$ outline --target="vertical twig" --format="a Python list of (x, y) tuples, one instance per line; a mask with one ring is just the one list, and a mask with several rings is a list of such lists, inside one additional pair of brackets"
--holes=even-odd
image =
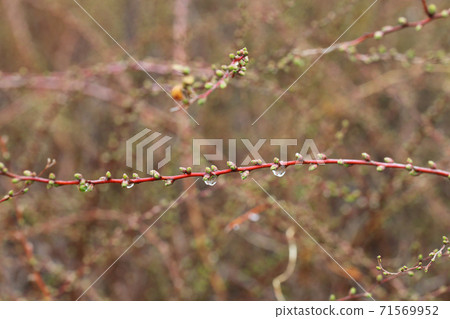
[(426, 0), (421, 0), (423, 7), (424, 11), (428, 17), (431, 17), (432, 16), (429, 11), (428, 8), (428, 6)]
[(273, 285), (275, 297), (276, 297), (278, 301), (284, 301), (286, 300), (283, 294), (281, 287), (281, 283), (285, 282), (293, 274), (295, 267), (297, 259), (297, 247), (294, 236), (295, 234), (295, 228), (292, 226), (287, 229), (286, 233), (286, 237), (288, 242), (288, 247), (289, 253), (288, 264), (286, 269), (283, 273), (278, 276), (274, 278), (272, 283)]

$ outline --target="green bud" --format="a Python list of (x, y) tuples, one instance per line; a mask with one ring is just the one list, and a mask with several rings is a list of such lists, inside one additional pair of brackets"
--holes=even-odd
[(280, 162), (279, 158), (275, 157), (273, 161), (274, 164), (279, 164)]
[(399, 17), (398, 19), (398, 23), (401, 25), (403, 25), (407, 24), (407, 19), (404, 17)]
[(382, 31), (376, 31), (374, 34), (374, 39), (378, 40), (382, 38), (384, 34)]
[(340, 159), (337, 161), (338, 165), (344, 165), (344, 161), (341, 159)]
[(133, 173), (132, 176), (133, 179), (138, 179), (139, 177), (140, 176), (136, 173)]
[(192, 172), (192, 168), (191, 167), (187, 167), (186, 169), (186, 173), (189, 174), (193, 173)]
[(50, 173), (49, 175), (49, 179), (54, 180), (56, 179), (56, 177), (54, 173)]
[(429, 162), (428, 160), (428, 166), (433, 169), (436, 169), (436, 165), (435, 162), (434, 162), (430, 160)]
[(235, 59), (235, 55), (231, 53), (230, 55), (229, 53), (229, 57), (232, 61), (233, 60)]
[(394, 163), (394, 160), (393, 159), (389, 157), (385, 157), (384, 160), (384, 162), (389, 163)]
[(318, 153), (317, 155), (320, 160), (326, 160), (327, 158), (327, 156), (326, 155), (322, 153)]
[(429, 5), (428, 6), (428, 11), (430, 15), (434, 15), (436, 13), (436, 9), (437, 9), (435, 4), (431, 4)]
[(14, 193), (13, 189), (12, 191), (11, 189), (8, 193), (9, 196), (12, 197), (13, 197)]
[(329, 298), (330, 301), (335, 301), (336, 300), (336, 296), (333, 294), (331, 294)]
[(444, 10), (441, 12), (441, 16), (444, 17), (448, 17), (449, 15), (449, 11), (448, 10)]
[(210, 174), (212, 170), (211, 169), (210, 167), (206, 167), (205, 170), (206, 173), (209, 174)]
[(220, 88), (223, 89), (225, 89), (227, 87), (227, 83), (224, 81), (223, 80), (220, 84)]
[(29, 190), (29, 188), (25, 188), (24, 190), (23, 188), (23, 193), (27, 193)]
[(280, 165), (274, 164), (272, 166), (271, 164), (270, 170), (276, 170), (279, 166)]
[(129, 178), (128, 175), (124, 173), (123, 175), (123, 179), (126, 180), (130, 179)]
[(423, 26), (419, 24), (419, 26), (418, 24), (415, 28), (416, 31), (418, 31), (422, 30)]
[(296, 59), (295, 57), (293, 61), (294, 65), (295, 65), (299, 67), (301, 67), (305, 66), (305, 61), (302, 59), (298, 57), (296, 57)]
[(412, 164), (413, 162), (414, 161), (410, 158), (407, 158), (407, 163)]
[(260, 159), (255, 159), (250, 161), (251, 165), (262, 165), (262, 160)]
[(160, 176), (159, 172), (155, 171), (154, 174), (153, 178), (154, 177), (156, 179), (160, 179), (161, 178), (161, 174)]
[(377, 274), (376, 280), (377, 278), (377, 282), (381, 282), (383, 278), (383, 277), (380, 273), (378, 276)]
[(413, 170), (413, 166), (410, 164), (408, 164), (405, 166), (406, 170), (410, 171)]
[(23, 173), (23, 175), (28, 177), (32, 175), (32, 172), (28, 170), (25, 170)]
[(237, 168), (236, 164), (230, 161), (227, 161), (227, 166), (232, 170), (236, 170)]
[(369, 161), (371, 160), (371, 158), (369, 154), (364, 152), (364, 153), (361, 154), (364, 160)]
[(5, 167), (4, 163), (0, 162), (0, 170), (4, 168)]
[(20, 181), (21, 180), (17, 178), (13, 178), (15, 179), (12, 179), (12, 183), (15, 184), (19, 183)]
[(381, 165), (379, 166), (377, 166), (377, 171), (379, 172), (383, 172), (384, 171), (386, 167)]
[(349, 292), (350, 294), (351, 295), (357, 294), (355, 293), (357, 292), (355, 287), (352, 287)]
[(191, 71), (189, 67), (185, 66), (182, 71), (183, 74), (186, 75), (190, 74)]
[(82, 179), (82, 174), (78, 173), (75, 173), (74, 176), (75, 179), (80, 180)]
[(112, 175), (110, 171), (107, 171), (106, 174), (106, 178), (109, 179), (110, 179)]
[(174, 182), (174, 180), (170, 179), (167, 180), (166, 179), (164, 185), (167, 186), (171, 186)]
[(222, 70), (216, 70), (215, 74), (216, 72), (216, 76), (221, 77), (225, 74), (224, 73)]
[(414, 176), (419, 176), (420, 174), (421, 173), (417, 171), (413, 169), (413, 171), (412, 169), (409, 173), (409, 175)]
[(211, 165), (211, 169), (213, 172), (218, 170), (218, 167), (214, 165)]
[(206, 103), (206, 98), (202, 98), (198, 99), (197, 103), (199, 104), (197, 105), (202, 105)]
[(127, 188), (129, 184), (127, 180), (123, 180), (121, 184), (122, 188)]
[(312, 164), (314, 165), (310, 165), (308, 169), (309, 171), (313, 171), (317, 169), (318, 167), (318, 165), (316, 164)]
[(185, 167), (179, 167), (179, 169), (182, 173), (186, 174), (187, 170)]
[(244, 180), (249, 176), (250, 173), (247, 169), (246, 171), (240, 172), (241, 176), (241, 179)]
[(208, 83), (205, 83), (205, 89), (210, 89), (214, 86), (213, 85), (211, 82), (206, 82)]
[(196, 79), (192, 76), (185, 76), (182, 81), (185, 87), (188, 87), (194, 84), (195, 80)]
[(449, 242), (449, 241), (448, 237), (444, 236), (442, 236), (443, 242), (443, 244), (448, 244)]

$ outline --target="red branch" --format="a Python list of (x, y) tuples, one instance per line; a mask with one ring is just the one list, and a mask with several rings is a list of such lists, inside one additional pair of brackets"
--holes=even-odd
[(426, 1), (427, 0), (421, 0), (423, 7), (424, 11), (426, 14), (427, 15), (430, 17), (432, 16), (429, 11), (428, 8)]
[[(380, 167), (384, 168), (403, 169), (413, 172), (417, 175), (421, 173), (441, 176), (450, 178), (450, 172), (440, 169), (415, 166), (411, 164), (401, 164), (393, 162), (381, 162), (369, 160), (343, 159), (324, 159), (322, 160), (308, 160), (280, 162), (279, 164), (271, 163), (267, 163), (259, 165), (236, 167), (236, 169), (225, 169), (212, 172), (208, 175), (216, 175), (218, 176), (238, 172), (252, 171), (260, 169), (269, 168), (274, 165), (292, 166), (297, 165), (317, 165), (340, 164), (345, 166), (358, 165), (362, 165)], [(127, 179), (107, 178), (91, 180), (85, 180), (85, 183), (94, 185), (101, 184), (120, 184), (125, 181), (131, 184), (137, 184), (162, 180), (169, 180), (173, 181), (186, 178), (197, 177), (203, 177), (209, 173), (202, 172), (193, 172), (178, 175), (166, 176), (160, 176), (159, 178), (151, 177), (135, 178)], [(80, 180), (54, 180), (37, 176), (30, 176), (20, 175), (7, 171), (0, 174), (13, 179), (17, 179), (21, 181), (29, 181), (49, 184), (49, 182), (59, 186), (72, 185), (76, 185), (80, 184)], [(0, 202), (8, 200), (7, 194)]]

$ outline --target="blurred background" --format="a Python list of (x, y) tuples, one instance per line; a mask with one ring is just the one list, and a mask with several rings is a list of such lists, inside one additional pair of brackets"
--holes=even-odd
[[(192, 138), (235, 139), (284, 138), (313, 139), (320, 151), (331, 158), (360, 158), (361, 152), (368, 152), (376, 161), (388, 156), (404, 164), (409, 156), (422, 167), (431, 159), (442, 169), (450, 169), (450, 82), (449, 19), (434, 20), (419, 31), (410, 28), (384, 36), (381, 40), (369, 39), (348, 52), (336, 50), (323, 56), (254, 126), (250, 125), (320, 56), (307, 50), (328, 47), (373, 3), (369, 0), (229, 1), (183, 0), (155, 1), (134, 0), (78, 1), (135, 59), (144, 62), (148, 71), (169, 94), (174, 87), (193, 80), (198, 94), (217, 68), (230, 63), (229, 54), (246, 46), (250, 59), (245, 76), (231, 79), (227, 88), (213, 91), (203, 105), (193, 104), (187, 109), (200, 125), (195, 124), (185, 113), (168, 111), (176, 104), (73, 1), (1, 0), (0, 5), (0, 161), (17, 174), (27, 169), (40, 173), (49, 157), (58, 161), (50, 170), (60, 179), (72, 179), (76, 171), (93, 180), (109, 171), (117, 178), (135, 171), (125, 166), (125, 141), (146, 127), (172, 137), (172, 161), (159, 171), (164, 175), (178, 174), (178, 167), (191, 165)], [(327, 300), (332, 293), (338, 298), (347, 296), (352, 286), (363, 292), (267, 195), (250, 177), (243, 182), (238, 175), (225, 175), (212, 188), (199, 181), (185, 193), (149, 231), (83, 295), (82, 300), (270, 300)], [(352, 276), (378, 300), (450, 299), (449, 261), (437, 260), (428, 273), (419, 272), (377, 285), (377, 255), (382, 255), (385, 268), (394, 272), (404, 265), (413, 266), (419, 257), (441, 247), (443, 235), (450, 235), (450, 185), (447, 179), (429, 175), (410, 177), (407, 172), (387, 170), (380, 174), (374, 167), (343, 167), (329, 165), (308, 173), (307, 167), (290, 167), (281, 179), (262, 169), (250, 175), (292, 215)], [(89, 193), (80, 193), (74, 185), (47, 190), (44, 184), (32, 185), (29, 193), (0, 204), (0, 300), (76, 300), (194, 180), (186, 179), (167, 188), (161, 183), (144, 183), (125, 190), (118, 185), (100, 185)], [(420, 1), (390, 1), (378, 1), (339, 41), (347, 41), (396, 23), (400, 15), (412, 22), (426, 18)], [(266, 161), (278, 155), (278, 149), (266, 143), (259, 151)], [(2, 176), (0, 186), (2, 197), (13, 187), (10, 180)], [(238, 164), (248, 155), (242, 143), (238, 143)], [(207, 165), (227, 166), (225, 161), (204, 162), (196, 171)], [(434, 1), (439, 11), (449, 7), (449, 1)], [(301, 148), (289, 147), (290, 159)], [(289, 247), (299, 252), (289, 259)], [(285, 272), (281, 287), (275, 284)]]

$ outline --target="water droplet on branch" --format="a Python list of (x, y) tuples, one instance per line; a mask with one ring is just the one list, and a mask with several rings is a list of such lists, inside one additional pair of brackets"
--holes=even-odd
[(206, 185), (210, 186), (214, 186), (217, 182), (218, 177), (216, 176), (218, 175), (205, 175), (203, 179)]
[(278, 177), (283, 177), (285, 175), (286, 171), (286, 166), (281, 165), (277, 167), (278, 168), (272, 170), (273, 174)]

